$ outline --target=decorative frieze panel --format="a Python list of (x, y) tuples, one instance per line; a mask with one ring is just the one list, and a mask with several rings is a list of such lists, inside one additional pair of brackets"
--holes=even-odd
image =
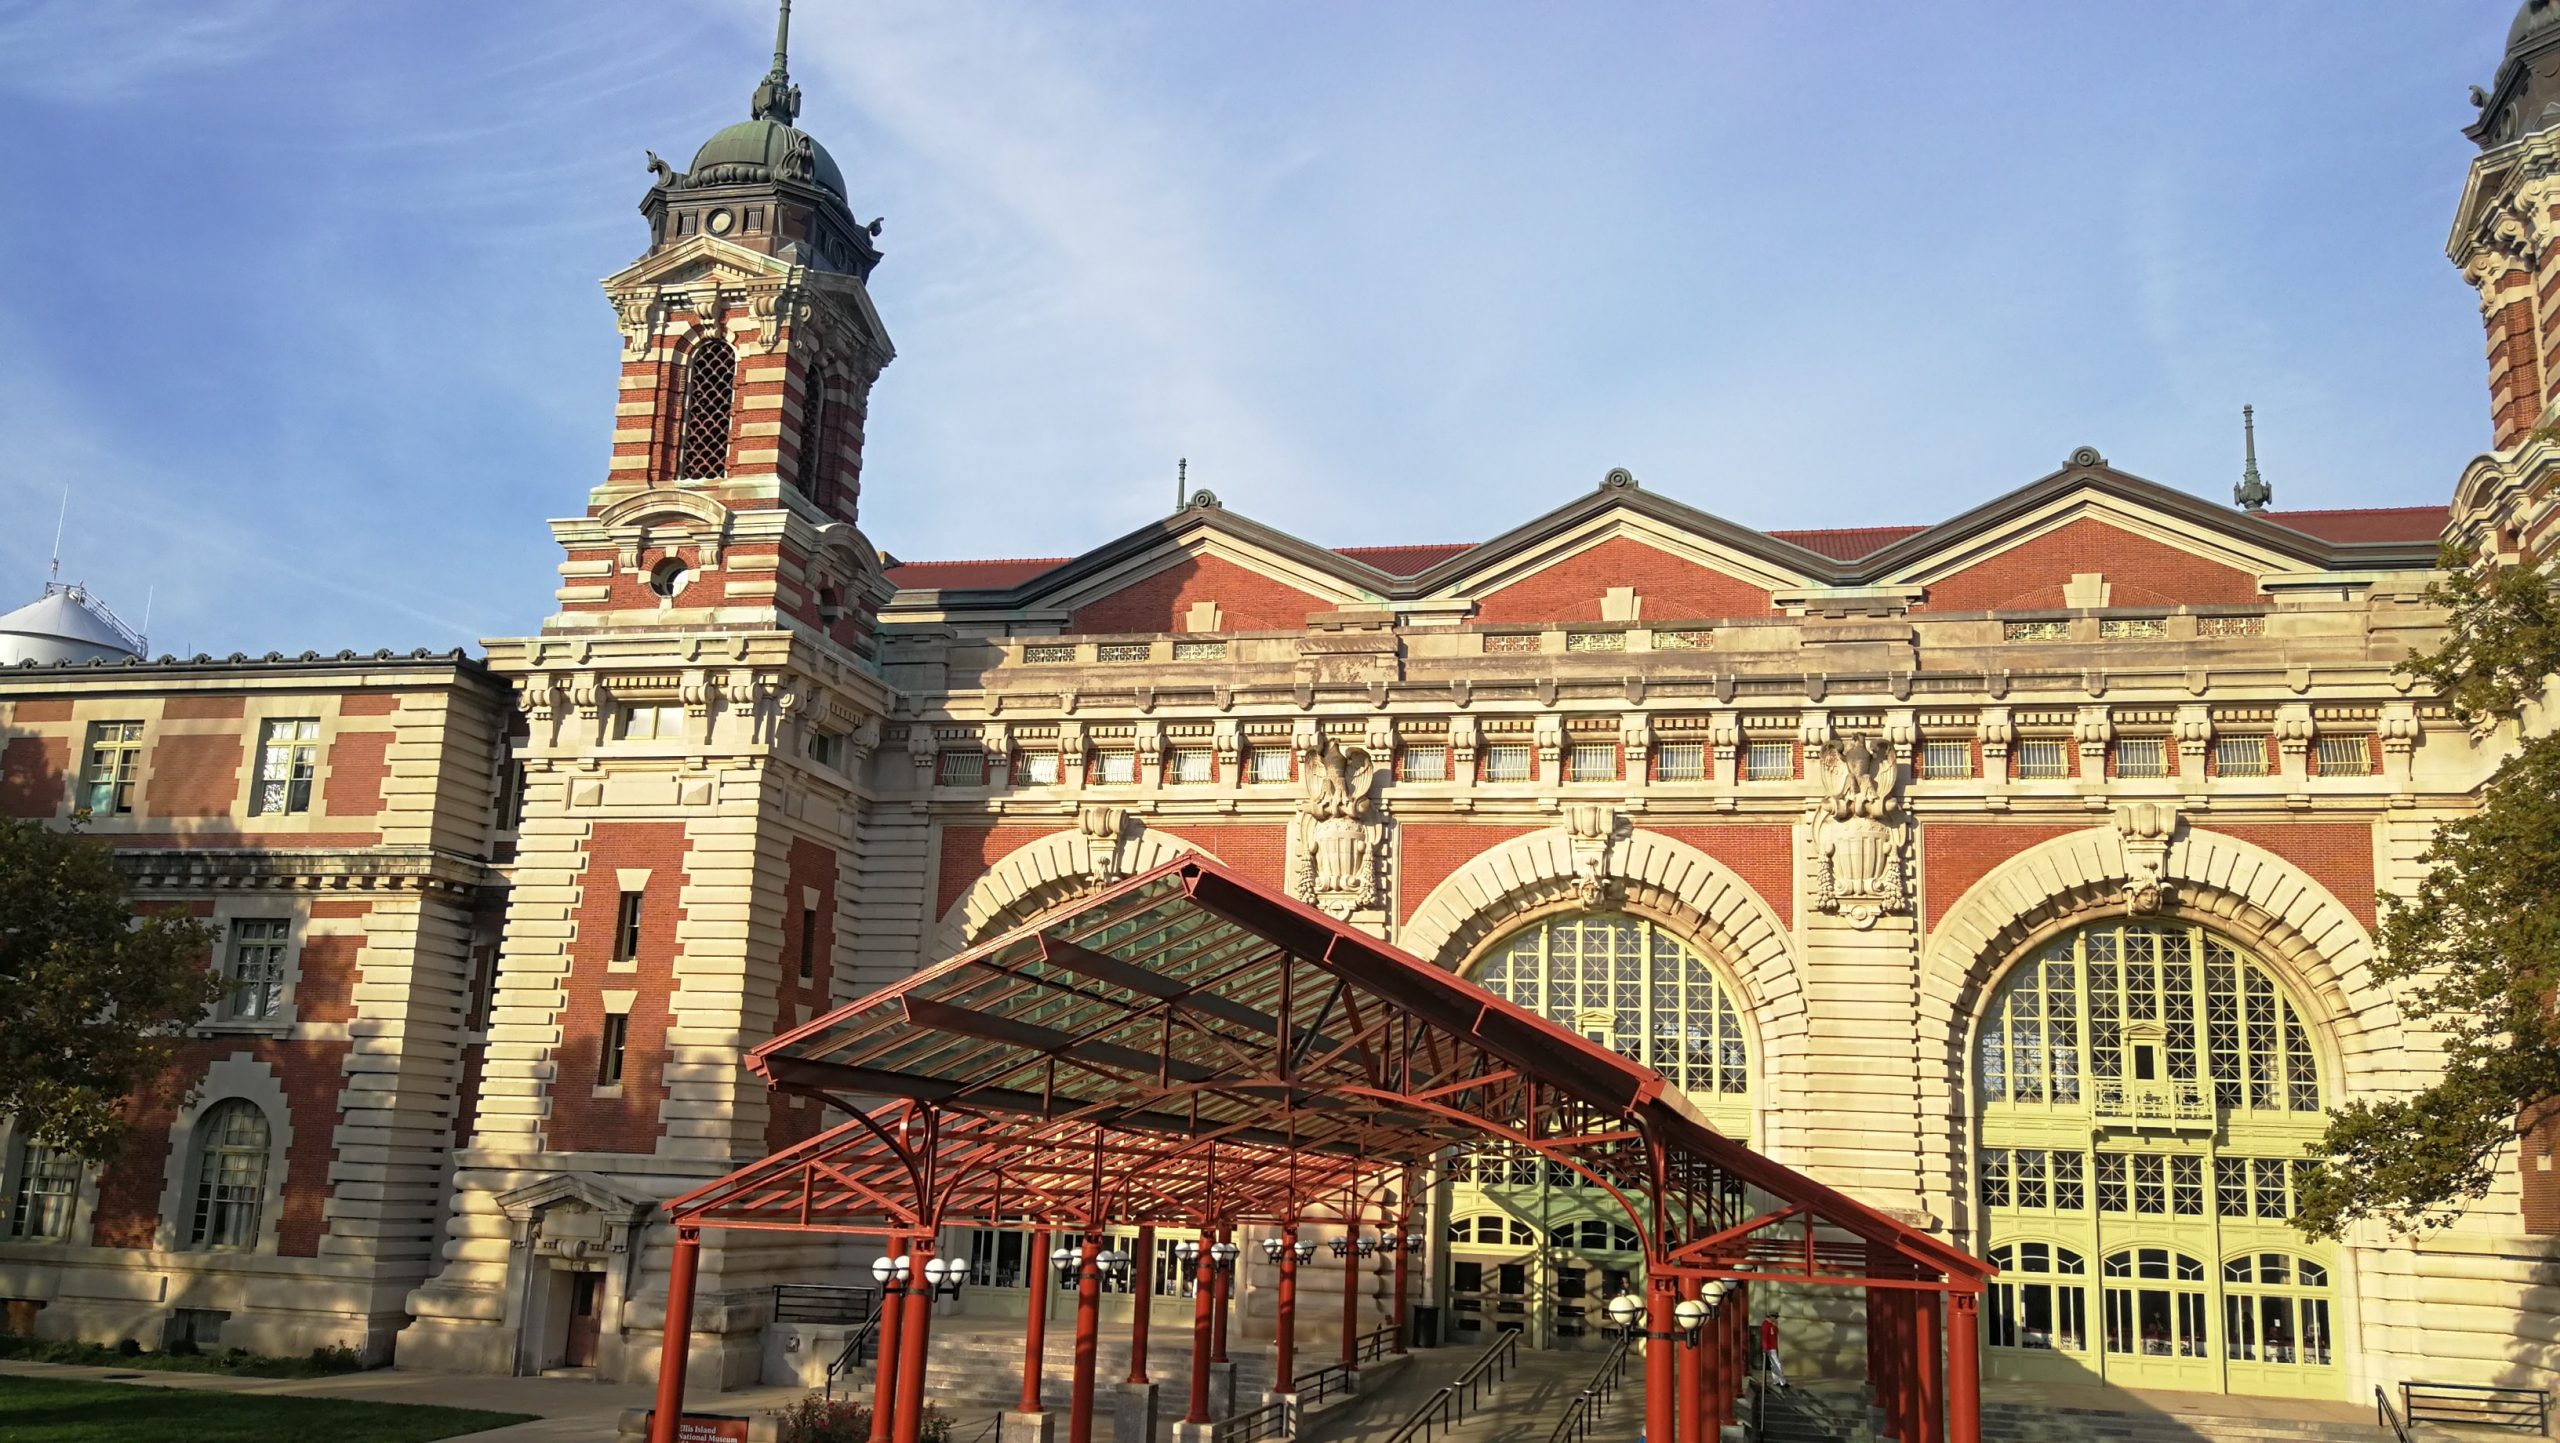
[(1908, 876), (1909, 818), (1902, 804), (1902, 773), (1891, 743), (1879, 736), (1827, 740), (1820, 753), (1824, 770), (1825, 792), (1806, 812), (1813, 852), (1813, 900), (1817, 910), (1843, 916), (1859, 929), (1871, 928), (1880, 917), (1910, 911), (1911, 899)]

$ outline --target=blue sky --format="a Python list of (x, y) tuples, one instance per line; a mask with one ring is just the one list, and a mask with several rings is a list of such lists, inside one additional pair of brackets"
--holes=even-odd
[[(810, 127), (840, 160), (860, 214), (887, 218), (875, 296), (901, 352), (872, 401), (863, 527), (881, 547), (914, 559), (1072, 553), (1165, 513), (1178, 455), (1233, 508), (1331, 545), (1482, 540), (1630, 466), (1648, 487), (1764, 528), (1930, 522), (2042, 475), (2085, 442), (2127, 469), (2225, 501), (2238, 467), (2238, 406), (2254, 401), (2279, 507), (2439, 503), (2488, 434), (2477, 311), (2442, 250), (2468, 157), (2466, 85), (2491, 79), (2511, 3), (2152, 0), (2145, 4), (1356, 0), (799, 0), (793, 57)], [(618, 344), (596, 282), (639, 253), (644, 147), (677, 162), (745, 107), (770, 41), (770, 0), (0, 0), (0, 123), (14, 168), (0, 220), (0, 601), (34, 593), (68, 486), (64, 576), (87, 580), (166, 652), (449, 645), (534, 629), (557, 579), (545, 519), (576, 512), (604, 469)]]

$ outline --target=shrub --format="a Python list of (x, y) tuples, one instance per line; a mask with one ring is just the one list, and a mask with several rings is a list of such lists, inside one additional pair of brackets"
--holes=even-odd
[(180, 1338), (169, 1342), (164, 1350), (169, 1357), (197, 1357), (201, 1351), (196, 1343), (191, 1338)]
[(364, 1366), (361, 1356), (355, 1349), (343, 1344), (328, 1344), (313, 1348), (309, 1356), (309, 1363), (314, 1370), (323, 1373), (344, 1373), (361, 1371)]
[(116, 1354), (124, 1358), (131, 1358), (139, 1356), (143, 1350), (137, 1339), (127, 1337), (119, 1340), (115, 1347)]
[[(870, 1408), (852, 1399), (831, 1399), (815, 1390), (777, 1413), (780, 1443), (867, 1443), (870, 1429)], [(935, 1437), (928, 1429), (926, 1438)]]

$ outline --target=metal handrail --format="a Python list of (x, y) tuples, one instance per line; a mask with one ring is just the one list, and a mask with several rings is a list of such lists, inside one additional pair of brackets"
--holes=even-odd
[(845, 1346), (827, 1365), (824, 1382), (824, 1395), (831, 1400), (833, 1385), (840, 1375), (860, 1366), (864, 1362), (863, 1354), (875, 1336), (883, 1315), (883, 1310), (875, 1308), (850, 1337)]
[(1302, 1404), (1318, 1403), (1331, 1396), (1350, 1394), (1356, 1377), (1353, 1367), (1337, 1362), (1307, 1373), (1300, 1374), (1292, 1379), (1292, 1391)]
[(1621, 1333), (1591, 1380), (1576, 1396), (1550, 1435), (1547, 1443), (1560, 1443), (1587, 1438), (1598, 1423), (1598, 1412), (1606, 1405), (1623, 1379), (1635, 1330), (1631, 1329)]
[[(1505, 1331), (1450, 1383), (1438, 1389), (1386, 1439), (1384, 1443), (1428, 1443), (1434, 1429), (1453, 1429), (1466, 1415), (1467, 1411), (1481, 1403), (1484, 1392), (1507, 1381), (1510, 1369), (1516, 1365), (1522, 1333)], [(1489, 1373), (1494, 1375), (1490, 1382), (1485, 1381)]]
[(1257, 1443), (1261, 1439), (1287, 1437), (1287, 1426), (1292, 1400), (1283, 1397), (1252, 1412), (1235, 1415), (1228, 1420), (1217, 1434), (1223, 1443)]
[(814, 1323), (854, 1322), (878, 1310), (879, 1289), (874, 1286), (807, 1284), (777, 1284), (772, 1288), (774, 1322)]
[(2432, 1422), (2503, 1428), (2540, 1434), (2548, 1433), (2550, 1406), (2548, 1390), (2490, 1385), (2407, 1382), (2401, 1383), (2401, 1408), (2409, 1423)]
[(954, 1441), (956, 1443), (984, 1443), (998, 1436), (1004, 1417), (1000, 1414), (988, 1420), (985, 1425), (964, 1439)]
[(1397, 1331), (1391, 1323), (1355, 1339), (1353, 1360), (1355, 1364), (1375, 1361), (1388, 1355), (1392, 1350)]
[(2391, 1404), (2384, 1388), (2377, 1383), (2373, 1390), (2377, 1414), (2377, 1426), (2386, 1428), (2399, 1443), (2412, 1443), (2411, 1435), (2408, 1428)]

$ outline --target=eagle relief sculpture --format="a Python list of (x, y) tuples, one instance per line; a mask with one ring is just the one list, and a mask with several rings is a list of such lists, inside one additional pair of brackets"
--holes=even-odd
[(1374, 905), (1378, 899), (1377, 862), (1379, 823), (1373, 788), (1380, 769), (1367, 752), (1325, 740), (1312, 752), (1305, 773), (1305, 793), (1299, 805), (1292, 840), (1292, 893), (1329, 914), (1344, 917)]
[(1899, 766), (1890, 744), (1879, 738), (1828, 741), (1821, 752), (1826, 771), (1826, 792), (1807, 813), (1815, 856), (1814, 875), (1816, 909), (1845, 916), (1860, 929), (1871, 927), (1880, 916), (1909, 910)]

